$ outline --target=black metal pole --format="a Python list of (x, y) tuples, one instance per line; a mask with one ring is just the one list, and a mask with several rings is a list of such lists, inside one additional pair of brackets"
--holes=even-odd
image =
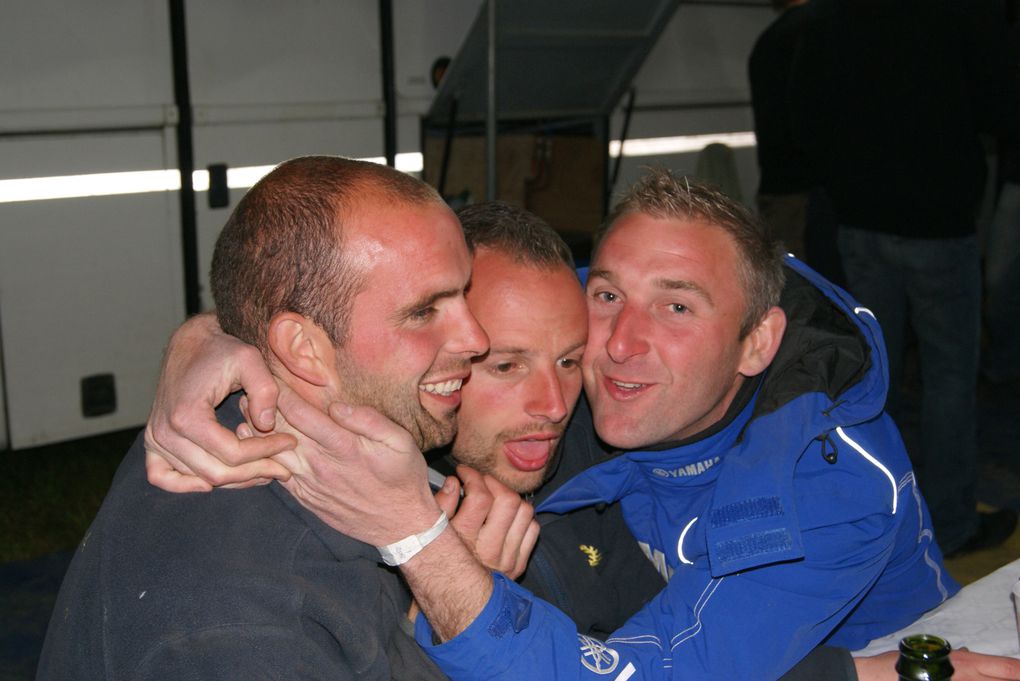
[(612, 194), (613, 187), (610, 183), (611, 178), (609, 150), (610, 134), (610, 117), (607, 113), (597, 118), (594, 125), (596, 134), (598, 136), (603, 153), (602, 160), (602, 177), (603, 181), (602, 204), (602, 217), (604, 218), (608, 215)]
[(497, 0), (488, 0), (487, 20), (487, 93), (486, 136), (486, 201), (493, 201), (497, 199), (497, 126), (497, 104), (496, 100), (497, 92), (497, 65), (496, 61), (497, 51)]
[(379, 0), (379, 17), (381, 36), (382, 77), (383, 96), (385, 109), (384, 116), (384, 145), (386, 164), (394, 168), (397, 145), (397, 112), (394, 69), (393, 18), (392, 0)]
[(177, 151), (181, 185), (179, 193), (186, 313), (192, 315), (201, 311), (201, 304), (198, 269), (197, 220), (195, 204), (195, 193), (192, 179), (194, 168), (194, 155), (192, 129), (193, 124), (189, 77), (184, 0), (169, 0), (170, 22), (175, 103), (178, 111), (177, 136)]
[(449, 114), (445, 134), (443, 152), (441, 162), (440, 175), (438, 179), (437, 190), (441, 196), (445, 196), (446, 183), (449, 167), (450, 158), (452, 151), (452, 144), (455, 133), (457, 114), (459, 101), (455, 96), (451, 101)]
[[(13, 450), (11, 431), (11, 425), (9, 401), (9, 396), (6, 381), (9, 373), (4, 362), (3, 343), (2, 325), (0, 325), (0, 401), (3, 407), (0, 411), (0, 450), (5, 451)], [(2, 315), (0, 315), (0, 321), (2, 321)]]
[(623, 147), (628, 135), (630, 122), (634, 108), (636, 89), (631, 86), (625, 108), (624, 119), (620, 139), (620, 146), (618, 155), (616, 159), (609, 187), (610, 191), (614, 190), (617, 182), (623, 157)]

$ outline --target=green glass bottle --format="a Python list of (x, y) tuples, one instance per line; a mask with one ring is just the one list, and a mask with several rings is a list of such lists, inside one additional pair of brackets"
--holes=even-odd
[(899, 644), (900, 655), (895, 668), (901, 681), (946, 681), (952, 678), (954, 670), (949, 658), (951, 647), (946, 640), (933, 635), (921, 634), (904, 637)]

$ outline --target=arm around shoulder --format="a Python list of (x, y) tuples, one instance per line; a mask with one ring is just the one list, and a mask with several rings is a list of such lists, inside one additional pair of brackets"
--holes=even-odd
[(294, 445), (291, 436), (279, 434), (241, 439), (217, 422), (214, 408), (231, 393), (243, 388), (247, 391), (251, 411), (260, 416), (256, 423), (265, 422), (265, 412), (270, 413), (268, 424), (273, 425), (278, 388), (258, 350), (223, 332), (212, 313), (191, 318), (175, 332), (167, 349), (155, 398), (145, 432), (148, 477), (151, 483), (170, 492), (208, 491), (213, 486), (228, 484), (252, 484), (274, 478), (286, 479), (290, 473), (278, 463), (267, 458)]

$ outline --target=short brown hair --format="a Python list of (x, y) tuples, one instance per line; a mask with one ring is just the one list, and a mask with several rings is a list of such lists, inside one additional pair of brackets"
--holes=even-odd
[(541, 218), (526, 210), (501, 201), (494, 201), (467, 206), (457, 211), (469, 249), (473, 253), (479, 248), (488, 248), (509, 256), (519, 263), (523, 263), (547, 269), (562, 265), (575, 269), (574, 261), (569, 247), (558, 233)]
[(633, 185), (615, 206), (596, 234), (593, 258), (597, 255), (599, 246), (618, 218), (629, 213), (641, 213), (662, 219), (700, 220), (723, 229), (734, 239), (740, 259), (737, 268), (745, 298), (746, 308), (741, 324), (740, 337), (744, 338), (761, 320), (769, 309), (778, 304), (785, 281), (781, 251), (777, 242), (769, 236), (758, 218), (745, 207), (709, 185), (662, 168), (651, 168), (637, 183)]
[(285, 161), (263, 178), (238, 203), (217, 240), (213, 256), (210, 281), (218, 319), (224, 331), (267, 352), (266, 338), (271, 317), (284, 310), (304, 315), (320, 326), (338, 347), (346, 342), (353, 299), (361, 288), (363, 277), (343, 250), (344, 224), (356, 211), (359, 201), (380, 200), (412, 205), (442, 201), (429, 186), (401, 172), (377, 164), (338, 157), (310, 156)]

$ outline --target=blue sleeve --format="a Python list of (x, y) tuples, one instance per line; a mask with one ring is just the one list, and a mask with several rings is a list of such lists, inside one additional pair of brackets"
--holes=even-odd
[[(416, 637), (431, 658), (455, 681), (478, 679), (534, 679), (622, 681), (629, 679), (736, 678), (777, 679), (824, 641), (845, 645), (831, 636), (869, 594), (888, 590), (876, 586), (888, 568), (904, 526), (919, 523), (907, 502), (894, 513), (897, 484), (871, 462), (847, 455), (843, 466), (831, 467), (819, 457), (799, 471), (797, 502), (805, 558), (713, 578), (704, 557), (691, 566), (679, 566), (663, 590), (604, 643), (578, 635), (571, 619), (499, 574), (489, 603), (472, 625), (454, 640), (432, 646), (431, 631), (423, 618), (418, 619)], [(928, 578), (908, 565), (892, 571), (922, 582)], [(926, 610), (941, 600), (935, 594), (934, 601), (919, 605)]]
[[(677, 572), (664, 592), (606, 641), (616, 649), (644, 647), (653, 649), (660, 667), (645, 661), (640, 678), (733, 678), (776, 679), (793, 667), (833, 631), (876, 582), (887, 561), (891, 546), (883, 517), (875, 517), (846, 528), (821, 528), (804, 535), (805, 552), (810, 558), (771, 565), (716, 578), (703, 571)], [(834, 537), (843, 545), (854, 545), (851, 550), (826, 550), (837, 546)]]
[[(416, 621), (416, 639), (433, 661), (454, 681), (545, 678), (554, 679), (581, 679), (593, 674), (581, 663), (586, 656), (592, 660), (602, 659), (597, 651), (606, 647), (599, 642), (579, 635), (572, 620), (557, 609), (499, 573), (495, 573), (493, 593), (484, 609), (466, 630), (450, 641), (437, 645), (433, 644), (432, 628), (421, 614)], [(592, 676), (603, 681), (615, 678), (604, 673)], [(585, 653), (589, 640), (592, 649)]]
[[(721, 578), (684, 573), (675, 575), (664, 590), (605, 643), (577, 634), (574, 623), (557, 609), (501, 575), (496, 575), (494, 592), (488, 604), (466, 631), (447, 643), (432, 645), (432, 631), (422, 616), (416, 622), (416, 637), (427, 653), (453, 681), (480, 679), (588, 679), (592, 681), (685, 678), (778, 678), (818, 645), (876, 580), (890, 549), (880, 518), (858, 524), (853, 537), (841, 536), (857, 545), (854, 551), (830, 557), (819, 551), (814, 560), (769, 566)], [(824, 547), (828, 539), (820, 536), (817, 546)], [(816, 542), (806, 542), (809, 551), (815, 551)]]

